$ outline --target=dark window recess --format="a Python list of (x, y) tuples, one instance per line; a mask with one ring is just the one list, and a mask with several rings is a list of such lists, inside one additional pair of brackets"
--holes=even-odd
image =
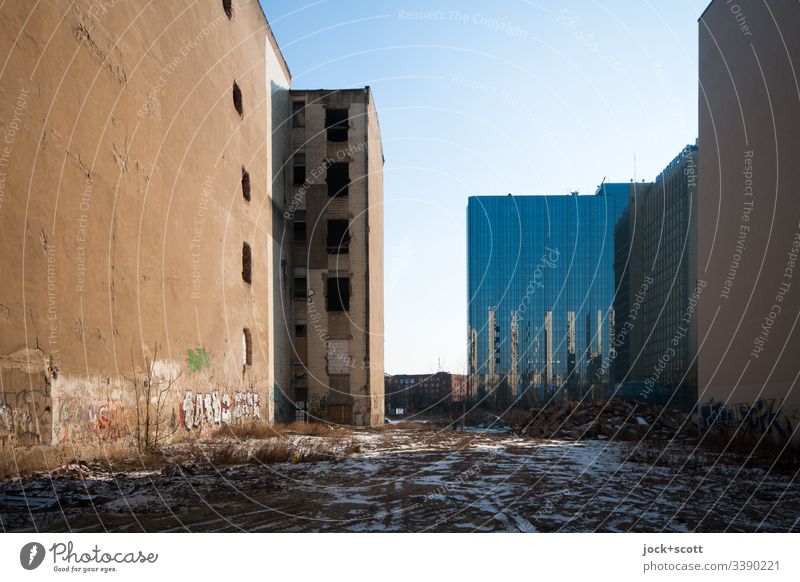
[(305, 101), (293, 101), (292, 106), (292, 127), (305, 127)]
[(243, 196), (245, 200), (250, 201), (251, 199), (251, 191), (250, 178), (249, 174), (245, 168), (242, 168), (242, 176), (241, 180)]
[(327, 311), (349, 311), (350, 301), (350, 278), (327, 278)]
[(328, 197), (340, 196), (348, 196), (348, 187), (350, 182), (349, 173), (349, 163), (331, 163), (328, 169), (326, 178)]
[(233, 11), (232, 0), (223, 0), (222, 2), (224, 11), (229, 20), (230, 19), (231, 19), (233, 15)]
[(295, 325), (295, 335), (298, 339), (299, 338), (307, 337), (307, 326), (305, 325)]
[(242, 248), (242, 275), (243, 279), (246, 283), (251, 284), (252, 282), (252, 257), (251, 248), (249, 244), (245, 242)]
[(293, 240), (295, 243), (306, 242), (306, 235), (307, 229), (305, 211), (296, 211), (294, 215), (293, 224)]
[(233, 100), (234, 106), (238, 114), (242, 117), (243, 115), (243, 107), (242, 94), (238, 85), (235, 81), (233, 84)]
[(249, 328), (243, 328), (243, 349), (244, 353), (243, 356), (245, 366), (251, 366), (253, 362), (252, 345), (252, 341), (251, 332)]
[(298, 300), (307, 299), (307, 279), (304, 277), (294, 277), (294, 284), (293, 295), (294, 299)]
[(326, 109), (325, 125), (327, 132), (327, 140), (333, 142), (345, 142), (348, 138), (348, 120), (349, 114), (348, 109)]
[(293, 155), (293, 185), (303, 185), (306, 180), (306, 166), (305, 153), (300, 152)]
[(329, 254), (347, 254), (349, 251), (350, 236), (348, 226), (348, 220), (344, 219), (332, 219), (327, 221), (327, 248)]

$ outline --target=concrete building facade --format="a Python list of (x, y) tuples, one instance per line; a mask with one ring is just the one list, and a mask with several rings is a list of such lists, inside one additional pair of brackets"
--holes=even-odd
[(795, 438), (800, 416), (800, 392), (796, 356), (800, 351), (800, 332), (796, 324), (800, 313), (800, 289), (796, 280), (800, 242), (800, 207), (796, 193), (800, 178), (800, 95), (797, 65), (800, 61), (800, 4), (793, 2), (743, 0), (735, 4), (714, 0), (699, 19), (699, 139), (701, 143), (698, 221), (698, 276), (708, 282), (699, 305), (699, 364), (698, 369), (701, 428), (715, 427), (782, 443)]
[[(287, 242), (292, 152), (290, 73), (257, 0), (205, 1), (189, 5), (162, 3), (147, 6), (79, 0), (73, 3), (15, 3), (0, 8), (0, 45), (9, 59), (0, 80), (0, 120), (4, 134), (0, 162), (0, 269), (7, 279), (0, 293), (0, 439), (2, 445), (106, 442), (140, 435), (142, 420), (150, 413), (150, 444), (187, 431), (198, 434), (234, 422), (274, 420), (283, 394), (292, 392), (291, 249)], [(382, 254), (382, 214), (370, 215), (374, 255)], [(382, 276), (370, 280), (372, 313), (382, 313)], [(371, 180), (379, 183), (381, 166), (373, 163)], [(382, 344), (370, 347), (379, 355), (382, 362)]]
[(292, 209), (287, 215), (292, 222), (292, 308), (294, 345), (293, 366), (294, 400), (296, 408), (306, 410), (310, 417), (345, 424), (370, 425), (383, 424), (384, 379), (383, 356), (383, 188), (382, 177), (383, 155), (377, 115), (371, 89), (367, 88), (355, 90), (292, 92)]

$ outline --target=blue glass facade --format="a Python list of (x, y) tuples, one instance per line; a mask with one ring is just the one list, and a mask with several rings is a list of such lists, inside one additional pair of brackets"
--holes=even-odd
[(628, 203), (629, 184), (606, 184), (595, 195), (523, 196), (473, 196), (468, 200), (468, 352), (472, 393), (504, 382), (515, 396), (534, 385), (534, 394), (562, 385), (584, 385), (607, 381), (607, 358), (613, 320), (614, 274), (614, 226)]

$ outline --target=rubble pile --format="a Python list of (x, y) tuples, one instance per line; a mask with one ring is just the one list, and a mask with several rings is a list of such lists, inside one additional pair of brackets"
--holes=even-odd
[(638, 402), (619, 400), (587, 402), (566, 401), (544, 408), (531, 410), (526, 420), (516, 428), (521, 432), (535, 438), (556, 438), (568, 440), (639, 440), (644, 439), (665, 440), (673, 438), (692, 438), (692, 424), (686, 421), (687, 414)]

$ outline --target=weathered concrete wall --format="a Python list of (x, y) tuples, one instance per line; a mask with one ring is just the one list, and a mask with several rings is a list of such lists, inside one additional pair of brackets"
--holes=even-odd
[[(37, 3), (13, 2), (0, 6), (0, 50), (9, 57), (0, 77), (0, 126), (4, 132), (0, 163), (0, 271), (7, 277), (0, 291), (0, 360), (4, 443), (13, 437), (29, 441), (104, 440), (129, 434), (137, 406), (132, 380), (155, 358), (154, 374), (162, 387), (172, 380), (165, 421), (170, 426), (198, 429), (224, 422), (226, 404), (232, 417), (273, 418), (274, 344), (271, 340), (271, 248), (274, 159), (286, 154), (271, 151), (272, 80), (287, 89), (289, 72), (274, 51), (274, 43), (257, 0), (237, 0), (230, 20), (217, 0), (205, 0), (192, 4), (76, 1), (70, 4), (53, 0)], [(252, 285), (242, 281), (242, 243), (250, 242), (253, 256)], [(244, 364), (243, 328), (252, 330), (252, 364)], [(242, 167), (250, 172), (252, 200), (242, 198)], [(231, 94), (235, 80), (243, 96), (243, 116), (236, 112)]]
[(273, 388), (273, 401), (277, 403), (291, 401), (291, 335), (292, 331), (290, 286), (291, 260), (291, 240), (287, 229), (291, 224), (283, 217), (290, 202), (291, 184), (291, 166), (290, 75), (281, 61), (280, 55), (267, 47), (267, 73), (270, 95), (270, 119), (268, 125), (271, 129), (269, 144), (271, 151), (269, 159), (272, 191), (270, 208), (263, 210), (271, 213), (271, 236), (268, 242), (270, 288), (268, 294), (270, 301), (270, 358), (273, 363), (274, 376), (269, 383)]
[(799, 369), (796, 356), (800, 351), (800, 283), (796, 279), (800, 246), (800, 207), (797, 196), (800, 173), (800, 95), (796, 82), (800, 60), (800, 5), (796, 2), (741, 0), (734, 4), (715, 0), (699, 20), (699, 140), (700, 144), (698, 230), (698, 278), (708, 281), (699, 306), (698, 320), (700, 421), (703, 429), (715, 423), (731, 430), (784, 442), (794, 437), (800, 418), (800, 388), (797, 384)]
[(371, 400), (371, 425), (382, 425), (384, 421), (384, 377), (385, 364), (384, 347), (385, 343), (384, 326), (384, 208), (383, 175), (384, 157), (378, 116), (372, 92), (368, 91), (367, 112), (368, 116), (367, 137), (368, 173), (367, 177), (368, 261), (368, 270), (367, 274), (369, 287), (368, 314), (368, 350), (366, 359), (369, 371), (369, 392)]

